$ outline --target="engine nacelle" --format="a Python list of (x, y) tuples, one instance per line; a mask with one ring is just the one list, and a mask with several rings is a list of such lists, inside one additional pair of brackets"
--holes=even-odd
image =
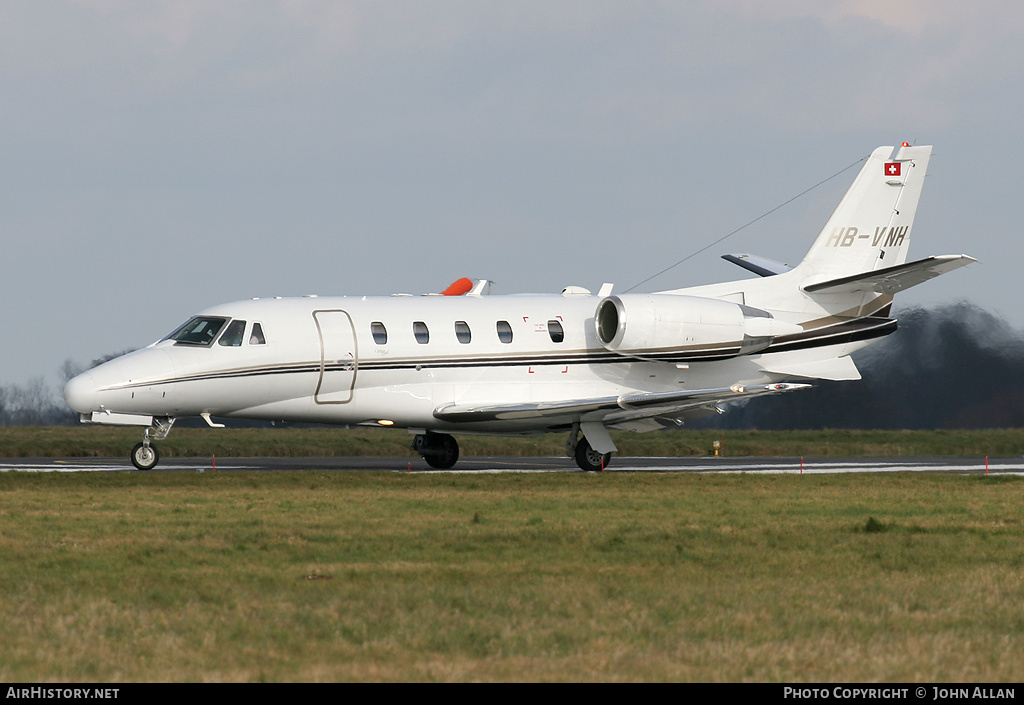
[(667, 362), (680, 362), (721, 359), (754, 353), (767, 348), (776, 336), (803, 331), (799, 326), (778, 321), (766, 311), (730, 302), (700, 297), (666, 294), (634, 294), (608, 297), (600, 302), (595, 313), (596, 334), (606, 349), (627, 357)]

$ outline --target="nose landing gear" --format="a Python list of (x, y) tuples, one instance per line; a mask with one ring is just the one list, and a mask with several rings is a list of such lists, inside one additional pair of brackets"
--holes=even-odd
[(154, 417), (152, 426), (145, 428), (142, 441), (134, 446), (130, 455), (131, 462), (138, 470), (147, 471), (156, 466), (159, 460), (159, 452), (156, 446), (152, 444), (152, 440), (163, 440), (168, 434), (175, 421), (174, 417)]
[(137, 469), (145, 471), (155, 467), (159, 459), (159, 453), (156, 446), (152, 445), (146, 437), (144, 441), (137, 444), (133, 447), (130, 457), (133, 464)]

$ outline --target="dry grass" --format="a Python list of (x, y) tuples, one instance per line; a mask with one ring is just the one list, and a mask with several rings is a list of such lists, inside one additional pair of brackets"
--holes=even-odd
[[(880, 476), (509, 475), (481, 476), (351, 473), (167, 474), (114, 473), (101, 475), (0, 475), (0, 679), (8, 681), (473, 681), (1019, 681), (1024, 675), (1024, 524), (1019, 515), (1024, 482), (1008, 477)], [(867, 531), (869, 518), (882, 530)]]

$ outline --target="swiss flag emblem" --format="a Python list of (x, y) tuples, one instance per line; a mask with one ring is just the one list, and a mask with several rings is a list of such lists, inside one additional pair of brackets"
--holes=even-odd
[(901, 162), (891, 162), (889, 163), (885, 163), (884, 168), (884, 174), (891, 177), (894, 176), (901, 176)]

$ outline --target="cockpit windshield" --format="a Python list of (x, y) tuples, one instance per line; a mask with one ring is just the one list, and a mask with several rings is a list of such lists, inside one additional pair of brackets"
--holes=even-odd
[(194, 317), (170, 334), (166, 339), (173, 340), (178, 345), (209, 346), (226, 323), (228, 319), (220, 317)]

